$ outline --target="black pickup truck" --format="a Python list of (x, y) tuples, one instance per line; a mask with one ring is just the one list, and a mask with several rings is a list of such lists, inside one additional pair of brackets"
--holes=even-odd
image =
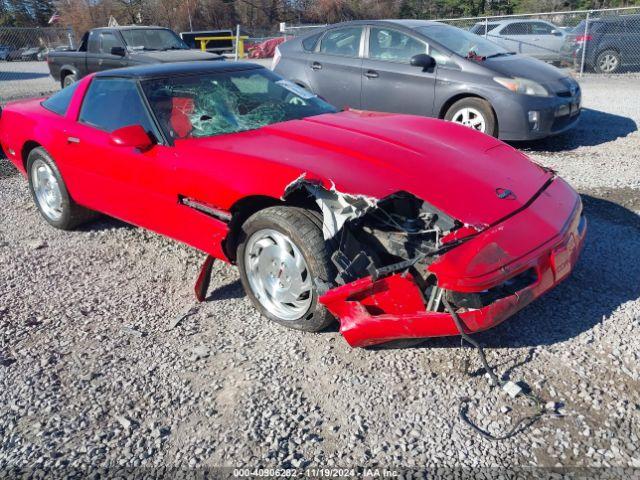
[(85, 33), (77, 51), (49, 52), (47, 59), (51, 75), (64, 87), (91, 73), (104, 70), (143, 64), (206, 60), (224, 60), (223, 56), (211, 53), (192, 50), (171, 30), (163, 27), (128, 26), (122, 27), (97, 28)]

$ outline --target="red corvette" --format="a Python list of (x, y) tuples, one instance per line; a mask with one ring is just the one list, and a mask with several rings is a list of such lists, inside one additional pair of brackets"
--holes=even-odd
[(189, 244), (213, 257), (237, 264), (246, 293), (265, 317), (290, 327), (310, 331), (322, 330), (338, 317), (344, 337), (352, 346), (365, 346), (403, 338), (453, 335), (490, 329), (566, 278), (574, 266), (587, 231), (580, 198), (566, 182), (501, 141), (455, 124), (420, 117), (349, 110), (339, 112), (319, 98), (255, 64), (218, 62), (146, 66), (99, 72), (45, 99), (9, 103), (0, 116), (0, 142), (8, 157), (28, 179), (33, 197), (44, 219), (56, 228), (70, 229), (101, 212)]

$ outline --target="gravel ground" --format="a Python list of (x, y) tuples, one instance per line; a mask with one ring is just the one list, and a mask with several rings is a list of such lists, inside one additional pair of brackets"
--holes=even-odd
[[(476, 337), (488, 347), (488, 358), (507, 379), (526, 381), (548, 403), (551, 412), (513, 439), (495, 443), (479, 437), (458, 419), (459, 397), (471, 397), (470, 417), (495, 434), (507, 430), (516, 418), (535, 411), (523, 398), (513, 400), (487, 385), (474, 351), (461, 348), (457, 339), (434, 339), (413, 348), (351, 349), (336, 331), (314, 334), (286, 330), (259, 317), (243, 293), (235, 269), (220, 263), (215, 264), (209, 301), (195, 308), (192, 287), (202, 255), (172, 241), (107, 218), (72, 233), (56, 231), (40, 220), (22, 177), (3, 159), (0, 165), (0, 467), (37, 467), (43, 470), (105, 466), (122, 467), (271, 466), (287, 467), (376, 465), (389, 468), (640, 467), (639, 438), (640, 388), (640, 264), (637, 260), (640, 249), (640, 81), (588, 78), (583, 83), (586, 110), (581, 125), (569, 134), (540, 143), (521, 145), (537, 160), (558, 170), (582, 193), (590, 224), (586, 249), (574, 274), (563, 284), (497, 328)], [(635, 472), (608, 469), (590, 471), (627, 478)], [(471, 361), (471, 377), (461, 371), (465, 357)], [(174, 318), (189, 310), (191, 314), (172, 329)]]

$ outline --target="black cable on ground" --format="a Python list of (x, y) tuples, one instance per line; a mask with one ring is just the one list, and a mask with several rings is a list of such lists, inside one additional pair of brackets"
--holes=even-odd
[[(521, 394), (533, 402), (538, 407), (538, 411), (534, 415), (526, 416), (516, 422), (512, 429), (503, 435), (499, 436), (494, 435), (481, 428), (470, 420), (467, 415), (470, 401), (467, 397), (461, 399), (459, 410), (459, 415), (460, 419), (479, 434), (488, 439), (496, 441), (503, 440), (510, 438), (529, 427), (544, 415), (546, 411), (544, 402), (538, 397), (532, 393), (523, 391)], [(507, 382), (499, 379), (494, 370), (488, 363), (483, 348), (480, 344), (464, 331), (464, 326), (462, 321), (457, 313), (453, 308), (446, 298), (444, 294), (442, 300), (446, 309), (451, 316), (463, 340), (475, 347), (478, 352), (482, 365), (491, 379), (494, 386), (503, 387)]]

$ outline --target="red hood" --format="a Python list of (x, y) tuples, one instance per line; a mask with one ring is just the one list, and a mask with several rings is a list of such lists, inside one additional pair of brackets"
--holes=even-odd
[[(333, 182), (339, 191), (381, 198), (401, 190), (412, 193), (466, 224), (478, 226), (492, 224), (521, 207), (542, 188), (551, 175), (518, 151), (496, 139), (448, 122), (412, 116), (354, 111), (346, 111), (275, 124), (253, 131), (192, 141), (208, 149), (220, 149), (290, 167)], [(514, 192), (503, 199), (499, 198), (496, 189), (507, 189)]]

